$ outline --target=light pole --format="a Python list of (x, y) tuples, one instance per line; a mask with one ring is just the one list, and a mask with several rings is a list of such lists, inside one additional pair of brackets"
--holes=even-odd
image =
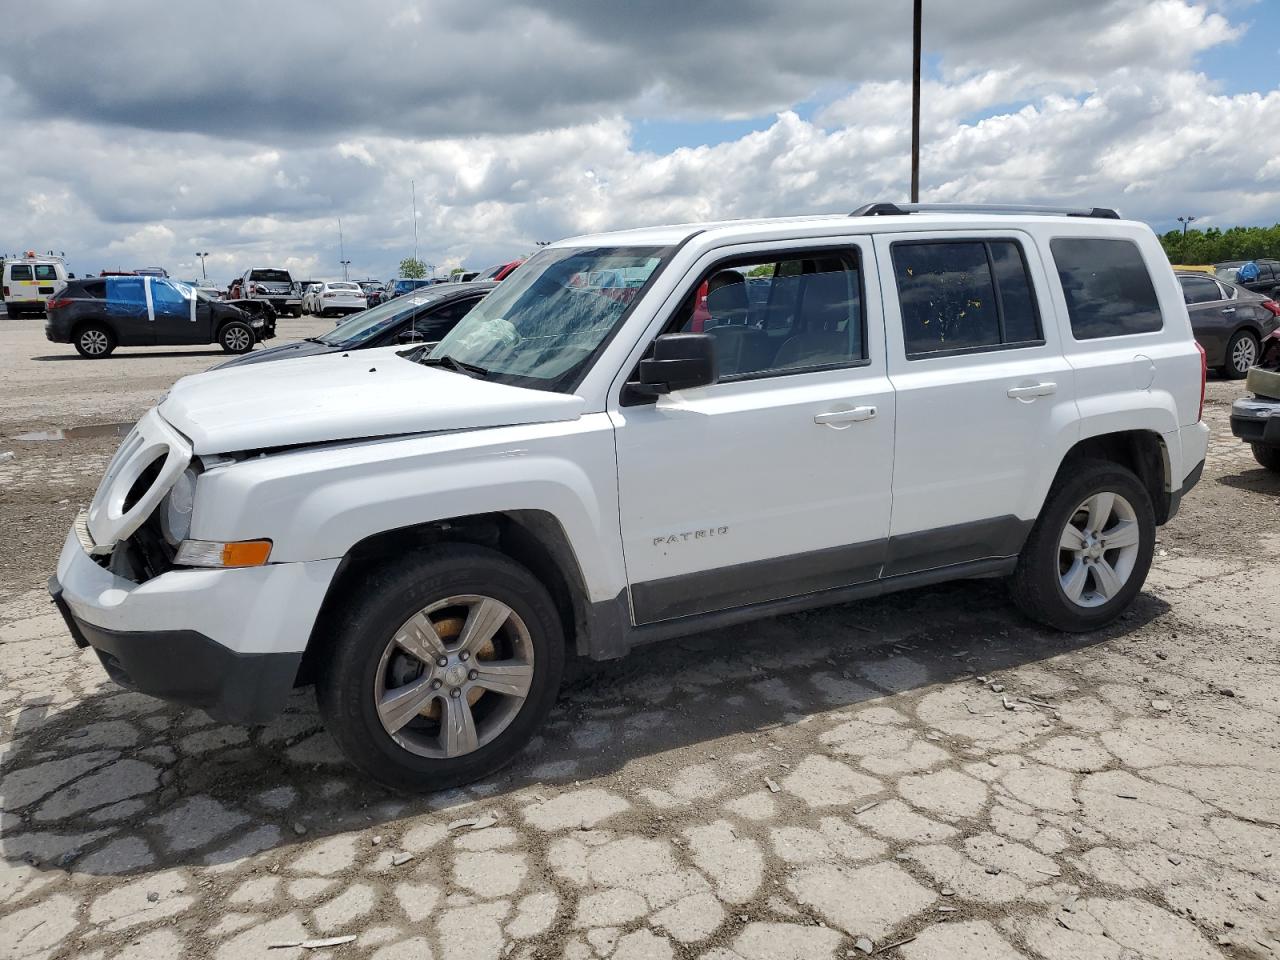
[(348, 269), (352, 262), (347, 259), (342, 259), (340, 262), (343, 268), (343, 277), (344, 281), (349, 279)]
[(205, 260), (211, 254), (208, 252), (198, 252), (194, 255), (201, 259), (202, 271), (202, 278), (207, 280), (207, 273)]
[(913, 68), (912, 115), (911, 180), (911, 203), (919, 203), (920, 111), (921, 57), (922, 15), (922, 0), (914, 0), (913, 25)]
[(416, 185), (415, 181), (411, 179), (411, 200), (413, 211), (414, 239), (414, 259), (418, 261), (418, 219), (416, 205)]
[(1185, 239), (1188, 227), (1188, 225), (1199, 218), (1192, 216), (1180, 216), (1176, 218), (1182, 225), (1182, 234)]

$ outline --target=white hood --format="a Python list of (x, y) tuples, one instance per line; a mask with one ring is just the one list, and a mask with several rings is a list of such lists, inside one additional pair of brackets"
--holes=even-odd
[(390, 347), (213, 370), (179, 379), (158, 408), (163, 418), (191, 440), (195, 454), (214, 454), (329, 441), (576, 419), (586, 403), (581, 397), (492, 383), (437, 367), (428, 367), (397, 356), (404, 347)]

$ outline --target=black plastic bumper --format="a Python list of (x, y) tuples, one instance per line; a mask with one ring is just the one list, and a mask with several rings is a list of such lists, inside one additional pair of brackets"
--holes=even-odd
[(111, 679), (121, 686), (165, 700), (201, 709), (220, 722), (250, 725), (265, 724), (280, 712), (293, 688), (302, 653), (240, 654), (197, 632), (191, 630), (130, 632), (108, 630), (77, 618), (62, 597), (62, 589), (55, 576), (47, 586), (77, 645), (94, 649)]
[(1268, 446), (1280, 447), (1280, 416), (1273, 416), (1265, 418), (1247, 417), (1232, 414), (1230, 418), (1230, 426), (1232, 434), (1243, 441)]
[(1169, 496), (1169, 506), (1166, 522), (1173, 519), (1180, 506), (1181, 499), (1201, 480), (1205, 464), (1203, 459), (1188, 473), (1180, 489), (1172, 492)]

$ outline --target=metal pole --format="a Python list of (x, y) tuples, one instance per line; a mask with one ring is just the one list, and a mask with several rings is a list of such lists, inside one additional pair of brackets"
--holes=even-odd
[(346, 271), (346, 262), (343, 235), (340, 216), (338, 219), (338, 224), (340, 243), (340, 263), (344, 265), (344, 280), (347, 280)]
[(411, 179), (411, 199), (413, 210), (414, 242), (414, 256), (415, 262), (418, 258), (418, 222), (416, 206), (416, 186), (415, 181)]
[(922, 12), (922, 0), (914, 0), (913, 45), (912, 131), (911, 164), (911, 203), (919, 203), (920, 114), (921, 58)]

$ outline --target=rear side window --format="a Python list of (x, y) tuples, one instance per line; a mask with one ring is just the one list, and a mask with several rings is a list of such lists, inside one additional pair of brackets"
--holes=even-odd
[(11, 279), (15, 281), (22, 280), (28, 281), (33, 279), (32, 274), (31, 266), (24, 264), (14, 264), (11, 268)]
[(35, 266), (35, 279), (39, 281), (53, 281), (57, 280), (56, 268), (50, 264), (40, 264)]
[(1077, 340), (1084, 340), (1154, 332), (1162, 329), (1163, 321), (1154, 287), (1137, 245), (1129, 240), (1111, 239), (1057, 238), (1051, 241), (1051, 249), (1064, 293), (1073, 334)]
[(1180, 277), (1179, 281), (1182, 289), (1185, 303), (1189, 305), (1212, 302), (1222, 299), (1221, 289), (1216, 282), (1206, 277), (1202, 278)]
[(85, 282), (80, 285), (80, 290), (82, 295), (94, 299), (101, 299), (105, 298), (105, 281), (100, 281)]
[(905, 350), (908, 359), (1038, 344), (1043, 342), (1039, 314), (1021, 245), (1011, 240), (899, 242), (891, 247), (903, 323)]

